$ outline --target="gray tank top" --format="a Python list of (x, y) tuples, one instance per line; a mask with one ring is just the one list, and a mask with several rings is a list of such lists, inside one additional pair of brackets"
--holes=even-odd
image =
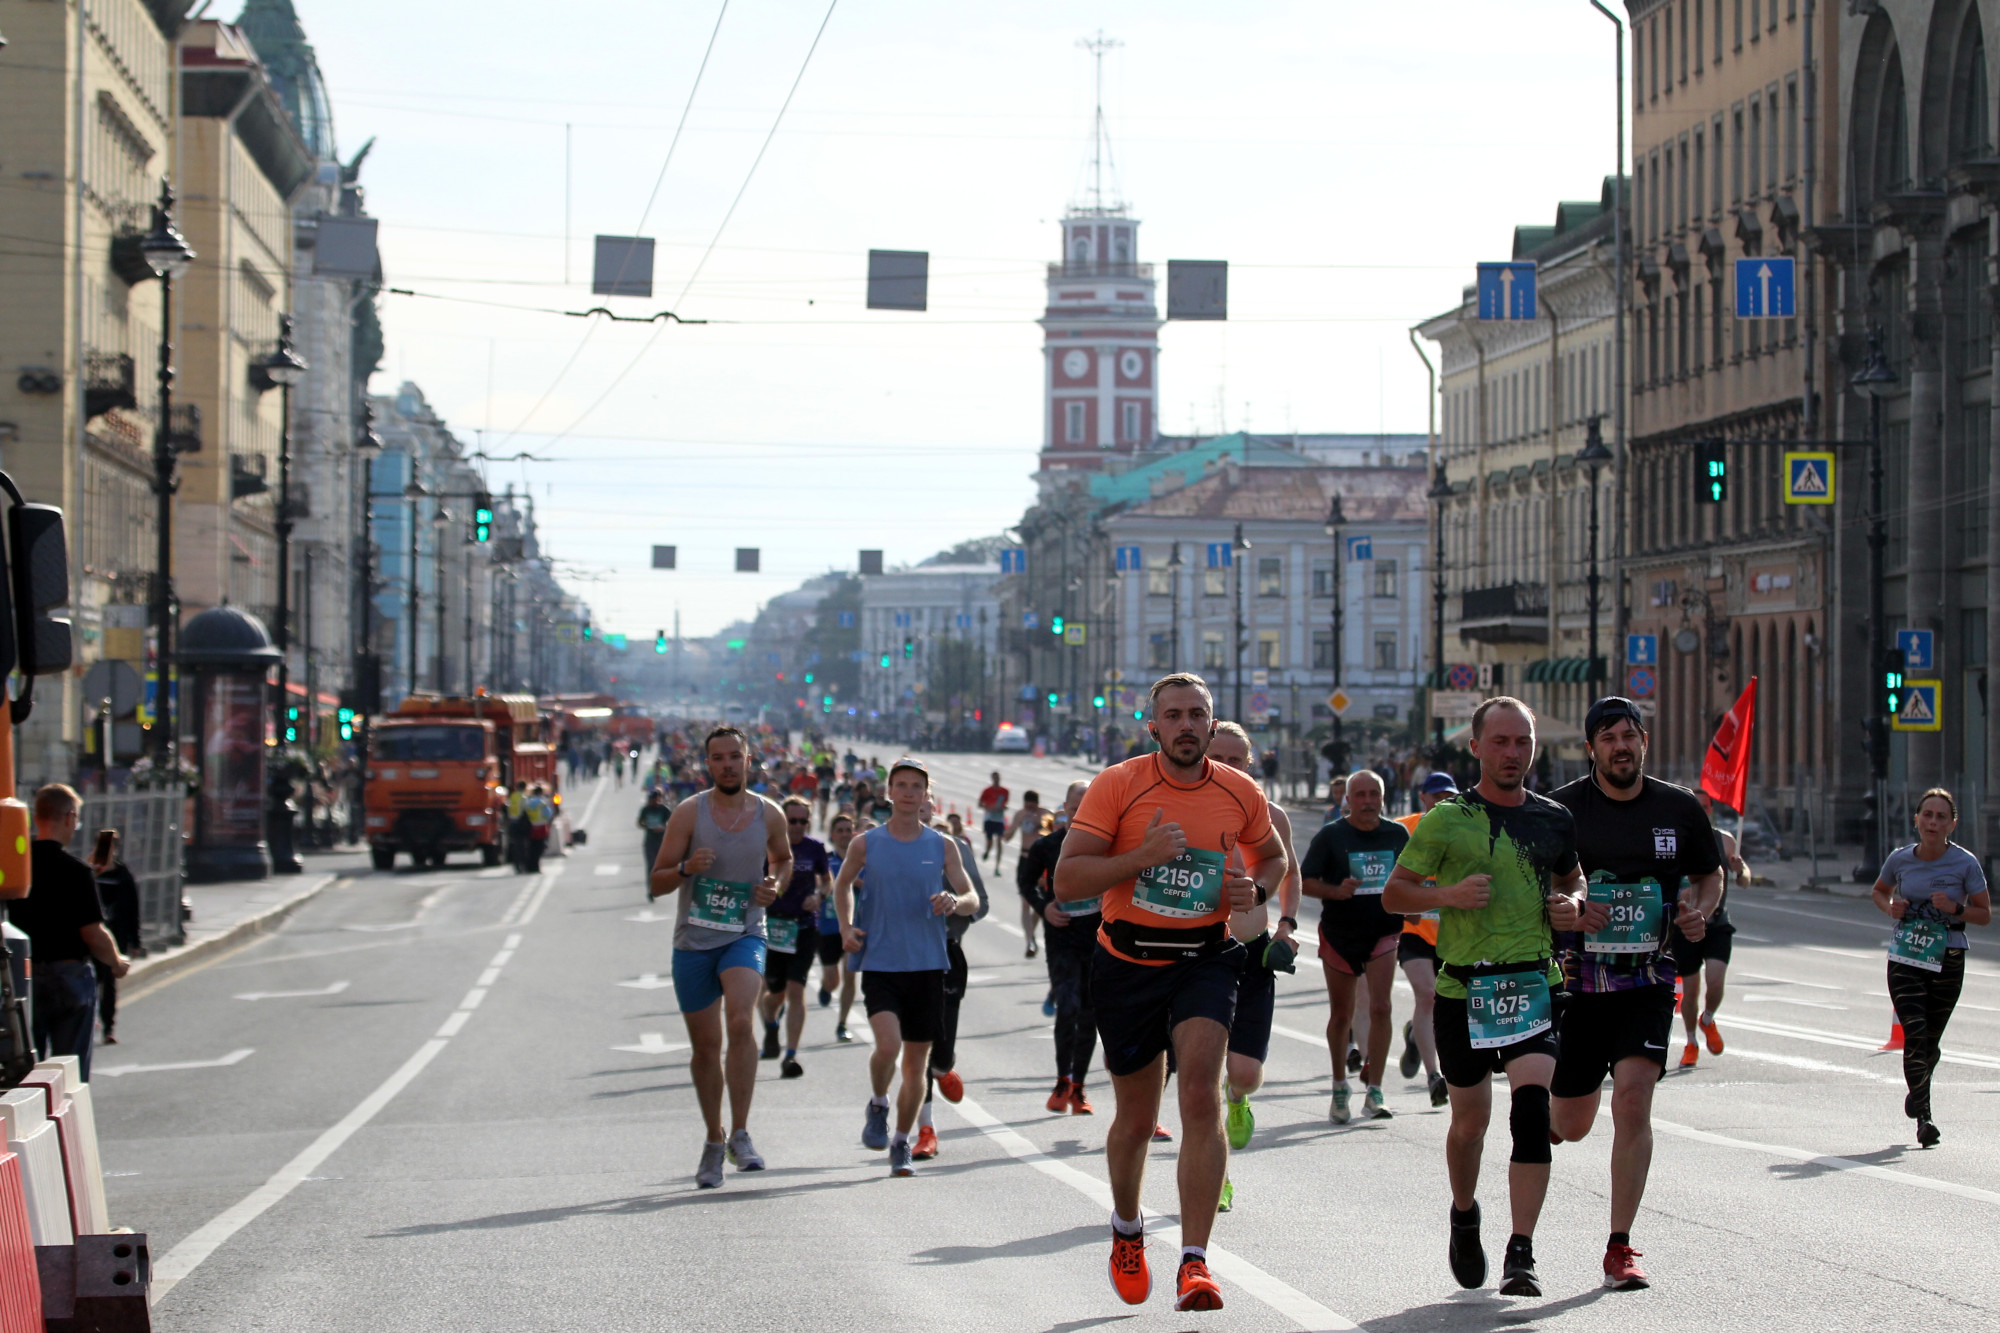
[(745, 936), (765, 938), (765, 909), (750, 904), (749, 896), (766, 872), (768, 838), (763, 800), (758, 799), (748, 826), (739, 832), (726, 832), (712, 817), (709, 789), (695, 796), (696, 814), (690, 852), (705, 848), (715, 852), (715, 861), (707, 870), (684, 885), (677, 895), (674, 948), (701, 951), (720, 949)]

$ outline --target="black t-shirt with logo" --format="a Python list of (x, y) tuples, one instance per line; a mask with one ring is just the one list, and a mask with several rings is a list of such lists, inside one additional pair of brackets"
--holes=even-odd
[(1363, 885), (1351, 898), (1321, 900), (1321, 930), (1330, 940), (1358, 942), (1370, 941), (1401, 932), (1405, 918), (1383, 910), (1381, 890), (1409, 839), (1408, 830), (1386, 818), (1370, 830), (1362, 831), (1344, 817), (1323, 825), (1315, 834), (1301, 863), (1301, 877), (1336, 886), (1348, 878), (1362, 879)]

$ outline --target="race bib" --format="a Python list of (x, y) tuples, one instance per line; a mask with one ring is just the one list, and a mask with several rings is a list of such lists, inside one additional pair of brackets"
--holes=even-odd
[(1588, 902), (1605, 904), (1611, 915), (1605, 928), (1585, 935), (1586, 952), (1623, 955), (1650, 954), (1658, 951), (1663, 935), (1664, 909), (1661, 886), (1648, 877), (1635, 884), (1623, 884), (1593, 879), (1588, 886)]
[(1350, 874), (1361, 882), (1355, 892), (1355, 896), (1382, 894), (1396, 861), (1396, 854), (1388, 851), (1363, 851), (1348, 853)]
[(1474, 976), (1467, 981), (1470, 1043), (1474, 1049), (1491, 1049), (1512, 1045), (1552, 1028), (1552, 1009), (1546, 976), (1540, 971)]
[(796, 952), (801, 925), (797, 920), (789, 918), (766, 917), (767, 948), (771, 951), (790, 953)]
[(1933, 972), (1941, 972), (1949, 929), (1942, 923), (1931, 919), (1906, 916), (1896, 927), (1889, 945), (1889, 961)]
[(1171, 861), (1144, 871), (1137, 877), (1133, 900), (1135, 905), (1167, 917), (1192, 918), (1213, 914), (1221, 906), (1225, 859), (1221, 853), (1204, 849), (1186, 848)]
[(1066, 903), (1056, 903), (1057, 908), (1073, 918), (1081, 916), (1099, 914), (1101, 907), (1101, 894), (1086, 899), (1076, 900)]
[(696, 876), (691, 892), (689, 922), (709, 929), (732, 933), (744, 933), (754, 887), (752, 883), (723, 881), (704, 876)]

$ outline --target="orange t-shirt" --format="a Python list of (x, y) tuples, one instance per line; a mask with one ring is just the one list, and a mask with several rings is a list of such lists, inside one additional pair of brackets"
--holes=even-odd
[[(1158, 929), (1191, 929), (1227, 923), (1230, 913), (1225, 893), (1220, 895), (1222, 870), (1231, 853), (1240, 850), (1251, 873), (1262, 862), (1253, 850), (1273, 834), (1265, 793), (1254, 779), (1227, 765), (1204, 761), (1203, 776), (1190, 786), (1170, 780), (1157, 754), (1147, 754), (1119, 763), (1095, 777), (1070, 825), (1105, 839), (1113, 856), (1138, 848), (1157, 810), (1165, 822), (1178, 823), (1186, 838), (1186, 849), (1175, 862), (1114, 886), (1102, 895), (1101, 922), (1136, 921)], [(1107, 932), (1100, 926), (1099, 942), (1116, 956), (1126, 958), (1111, 945)]]
[[(1434, 947), (1436, 945), (1438, 922), (1433, 920), (1406, 917), (1403, 932), (1418, 936)], [(1394, 821), (1413, 834), (1424, 812), (1420, 812), (1397, 817)]]

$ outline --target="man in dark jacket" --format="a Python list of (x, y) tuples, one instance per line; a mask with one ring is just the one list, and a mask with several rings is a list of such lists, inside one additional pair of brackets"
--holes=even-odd
[(35, 838), (32, 848), (32, 887), (28, 896), (8, 903), (9, 919), (30, 937), (33, 969), (33, 1039), (40, 1055), (77, 1055), (85, 1082), (89, 1077), (98, 988), (92, 957), (110, 967), (113, 977), (124, 977), (130, 965), (105, 927), (95, 877), (87, 865), (64, 850), (76, 834), (82, 810), (81, 797), (67, 785), (53, 784), (40, 788), (34, 799)]

